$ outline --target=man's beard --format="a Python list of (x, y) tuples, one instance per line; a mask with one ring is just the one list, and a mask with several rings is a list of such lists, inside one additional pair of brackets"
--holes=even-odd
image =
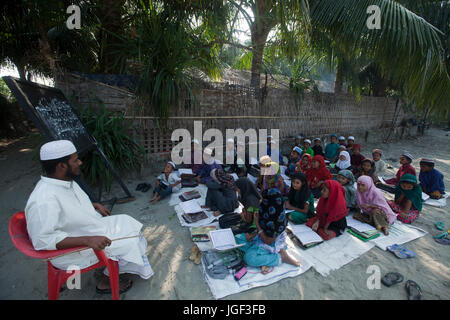
[(69, 165), (68, 164), (68, 169), (65, 174), (65, 177), (70, 180), (73, 180), (80, 176), (80, 174), (75, 174), (72, 170), (71, 166)]

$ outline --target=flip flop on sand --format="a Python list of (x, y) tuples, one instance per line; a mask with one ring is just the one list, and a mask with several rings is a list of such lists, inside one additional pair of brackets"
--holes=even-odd
[(408, 300), (420, 300), (422, 295), (422, 291), (420, 287), (415, 281), (411, 280), (407, 280), (405, 284), (405, 287), (407, 291), (408, 295)]
[(439, 230), (443, 231), (445, 228), (445, 226), (443, 222), (438, 221), (436, 222), (435, 223), (435, 227)]
[(416, 254), (412, 251), (410, 250), (406, 247), (402, 245), (395, 244), (386, 248), (388, 249), (386, 250), (390, 251), (395, 254), (398, 258), (403, 259), (408, 258), (412, 258), (416, 256)]
[(399, 273), (395, 272), (388, 272), (381, 280), (381, 281), (385, 286), (390, 287), (395, 284), (400, 283), (404, 280), (404, 276)]
[[(126, 284), (126, 287), (121, 290), (119, 290), (119, 294), (121, 294), (126, 292), (131, 288), (133, 284), (132, 280), (128, 279), (119, 279), (119, 287), (121, 283), (122, 284)], [(111, 288), (103, 289), (99, 289), (96, 285), (96, 292), (100, 294), (110, 294), (112, 293)]]
[(450, 239), (446, 238), (439, 238), (434, 240), (436, 241), (436, 242), (440, 244), (447, 245), (449, 245), (450, 243)]

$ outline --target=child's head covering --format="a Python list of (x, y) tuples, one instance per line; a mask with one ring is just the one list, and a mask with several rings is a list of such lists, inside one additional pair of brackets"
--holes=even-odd
[(424, 158), (423, 157), (420, 161), (420, 164), (423, 164), (434, 167), (435, 163), (434, 159)]
[(330, 138), (331, 137), (333, 137), (338, 138), (337, 134), (331, 134)]
[(302, 139), (303, 137), (300, 135), (298, 135), (294, 138), (298, 139)]
[(350, 136), (346, 139), (349, 140), (355, 141), (355, 140), (354, 136)]
[(340, 183), (334, 180), (325, 180), (324, 182), (325, 186), (329, 189), (329, 194), (328, 198), (320, 198), (317, 206), (316, 211), (320, 221), (319, 226), (321, 227), (326, 224), (340, 220), (346, 216), (348, 212), (347, 206), (345, 198), (345, 190)]
[(340, 175), (348, 179), (350, 184), (354, 184), (355, 182), (355, 178), (352, 172), (349, 170), (343, 169), (345, 170), (340, 170), (338, 173), (338, 175)]
[(297, 147), (296, 145), (293, 149), (293, 151), (296, 151), (300, 156), (302, 153), (301, 147), (300, 149), (298, 146)]
[[(395, 200), (397, 200), (401, 195), (402, 194), (411, 201), (413, 205), (417, 210), (421, 211), (422, 209), (422, 191), (421, 187), (417, 184), (417, 179), (415, 175), (411, 174), (404, 174), (400, 179), (397, 185), (394, 190), (395, 196)], [(406, 190), (402, 189), (400, 185), (402, 182), (406, 182), (413, 183), (415, 187), (411, 190)]]
[(259, 159), (259, 163), (262, 165), (268, 164), (268, 163), (272, 161), (270, 157), (271, 156), (266, 155), (264, 156), (263, 156)]
[(170, 164), (175, 170), (176, 168), (176, 166), (174, 162), (170, 161), (167, 162)]
[(352, 148), (353, 150), (357, 150), (361, 151), (361, 145), (359, 144), (354, 144)]
[(371, 152), (373, 153), (371, 154), (376, 153), (380, 154), (381, 157), (382, 153), (382, 150), (380, 149), (375, 149)]
[(314, 138), (314, 141), (321, 141), (321, 139), (319, 138)]
[(308, 143), (311, 144), (311, 140), (307, 139), (306, 140), (305, 138), (304, 143)]
[(260, 206), (261, 208), (258, 221), (261, 228), (266, 236), (271, 237), (278, 237), (285, 230), (287, 223), (287, 219), (284, 206), (283, 196), (279, 190), (275, 188), (271, 188), (264, 191), (262, 194), (263, 199)]
[(234, 178), (230, 175), (226, 173), (221, 169), (220, 169), (214, 168), (216, 169), (211, 170), (210, 177), (218, 183), (225, 187), (230, 187), (234, 186)]
[(296, 207), (303, 208), (305, 204), (308, 200), (310, 198), (311, 192), (308, 186), (307, 182), (307, 178), (305, 174), (299, 172), (295, 172), (290, 176), (292, 180), (297, 179), (301, 181), (302, 182), (302, 186), (300, 190), (295, 190), (295, 189), (291, 187), (288, 194), (288, 199), (290, 204)]
[(402, 153), (402, 157), (403, 156), (407, 157), (410, 161), (414, 160), (414, 157), (408, 152), (406, 151)]
[(336, 167), (338, 167), (340, 169), (345, 169), (351, 166), (351, 159), (349, 153), (346, 151), (341, 151), (339, 155), (340, 158), (341, 154), (343, 157), (344, 155), (346, 159), (342, 161), (343, 160), (339, 159), (338, 160), (336, 163)]
[(339, 139), (339, 141), (343, 141), (344, 140), (345, 142), (345, 137), (344, 136), (340, 136)]

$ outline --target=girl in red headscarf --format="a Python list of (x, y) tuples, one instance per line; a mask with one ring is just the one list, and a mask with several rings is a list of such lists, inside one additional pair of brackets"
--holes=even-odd
[(306, 172), (310, 170), (312, 161), (312, 158), (310, 154), (306, 153), (302, 156), (301, 161), (297, 162), (296, 169), (295, 167), (295, 172), (300, 172), (306, 174)]
[(326, 167), (325, 161), (323, 156), (317, 155), (312, 158), (311, 168), (306, 172), (307, 180), (309, 186), (315, 198), (319, 198), (321, 195), (321, 188), (324, 182), (324, 181), (334, 179), (330, 172)]
[(345, 196), (345, 191), (341, 184), (334, 180), (326, 180), (322, 187), (322, 195), (316, 208), (316, 216), (307, 220), (306, 225), (311, 228), (320, 235), (322, 239), (329, 240), (342, 234), (342, 231), (347, 227), (346, 218), (348, 211)]

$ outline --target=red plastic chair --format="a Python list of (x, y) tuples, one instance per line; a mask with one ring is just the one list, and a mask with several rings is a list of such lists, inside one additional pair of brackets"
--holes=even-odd
[[(48, 259), (63, 254), (72, 252), (85, 247), (80, 247), (58, 250), (35, 250), (29, 237), (27, 230), (25, 212), (16, 212), (11, 218), (9, 224), (9, 233), (12, 241), (16, 248), (24, 254), (33, 258), (46, 259), (48, 268), (48, 300), (57, 300), (62, 286), (75, 271), (68, 271), (55, 268)], [(119, 270), (117, 262), (107, 258), (105, 254), (102, 250), (99, 251), (95, 250), (94, 251), (98, 258), (99, 262), (87, 268), (80, 270), (80, 274), (101, 267), (106, 266), (109, 272), (112, 295), (112, 300), (118, 300), (119, 296)]]

